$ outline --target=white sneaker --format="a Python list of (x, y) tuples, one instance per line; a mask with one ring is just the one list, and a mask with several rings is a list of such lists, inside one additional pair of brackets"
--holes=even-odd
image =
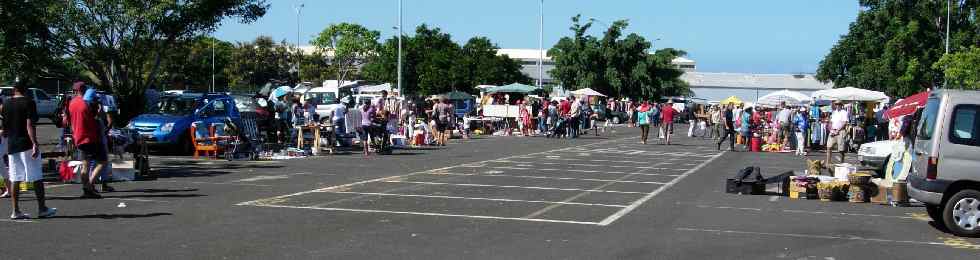
[(48, 207), (44, 212), (39, 212), (38, 218), (47, 218), (55, 216), (57, 212), (57, 208)]
[(11, 220), (15, 220), (28, 219), (30, 218), (30, 215), (23, 213), (12, 213), (12, 214), (10, 218)]

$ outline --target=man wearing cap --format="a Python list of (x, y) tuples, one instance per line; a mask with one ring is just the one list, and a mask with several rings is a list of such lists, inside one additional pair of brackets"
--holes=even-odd
[[(83, 164), (80, 178), (83, 184), (83, 193), (82, 198), (102, 198), (95, 190), (94, 183), (99, 173), (101, 173), (106, 166), (108, 159), (107, 151), (104, 149), (101, 137), (100, 126), (96, 118), (96, 110), (86, 101), (85, 94), (87, 94), (84, 82), (76, 82), (73, 86), (73, 91), (76, 96), (70, 101), (68, 114), (72, 129), (73, 139), (78, 150), (82, 152)], [(89, 169), (93, 161), (95, 164), (94, 169)]]
[(662, 119), (662, 132), (664, 136), (665, 140), (664, 144), (669, 145), (671, 144), (671, 136), (673, 132), (674, 128), (674, 116), (679, 112), (673, 108), (673, 102), (674, 101), (670, 100), (663, 106), (660, 112)]
[(19, 188), (21, 183), (28, 182), (33, 184), (38, 205), (38, 218), (45, 218), (56, 215), (56, 208), (48, 208), (45, 203), (45, 192), (41, 169), (41, 153), (38, 147), (35, 124), (38, 120), (36, 104), (31, 98), (27, 97), (27, 84), (23, 81), (16, 83), (12, 97), (5, 99), (0, 107), (3, 117), (3, 134), (6, 138), (7, 156), (9, 163), (9, 178), (11, 182), (10, 194), (13, 210), (10, 219), (23, 219), (31, 217), (21, 212), (19, 206)]

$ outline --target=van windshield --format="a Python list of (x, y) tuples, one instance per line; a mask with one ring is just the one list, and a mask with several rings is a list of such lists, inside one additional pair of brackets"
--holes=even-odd
[(918, 138), (922, 140), (928, 140), (932, 139), (938, 115), (939, 106), (940, 104), (939, 99), (935, 97), (928, 98), (927, 104), (924, 109), (921, 116), (920, 123), (917, 130), (918, 134)]
[(305, 100), (310, 100), (314, 101), (317, 105), (325, 105), (336, 104), (338, 101), (335, 93), (329, 92), (308, 92)]

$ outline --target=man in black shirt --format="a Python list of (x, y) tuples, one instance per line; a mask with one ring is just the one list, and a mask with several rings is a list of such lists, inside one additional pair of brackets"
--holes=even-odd
[(9, 163), (9, 178), (12, 183), (10, 194), (13, 208), (11, 219), (22, 219), (29, 218), (29, 215), (22, 213), (19, 207), (19, 185), (23, 182), (29, 182), (33, 184), (38, 204), (39, 218), (44, 218), (54, 216), (57, 209), (46, 207), (45, 202), (44, 185), (42, 180), (40, 152), (36, 137), (35, 124), (38, 120), (38, 116), (35, 102), (26, 96), (27, 90), (26, 83), (22, 81), (15, 85), (13, 96), (4, 100), (1, 110), (4, 119), (3, 124), (4, 134), (6, 138)]
[(717, 144), (717, 149), (721, 151), (721, 146), (724, 141), (728, 138), (730, 148), (728, 150), (734, 151), (735, 134), (734, 125), (734, 115), (732, 109), (732, 104), (727, 104), (722, 114), (724, 115), (722, 116), (723, 132), (721, 138)]

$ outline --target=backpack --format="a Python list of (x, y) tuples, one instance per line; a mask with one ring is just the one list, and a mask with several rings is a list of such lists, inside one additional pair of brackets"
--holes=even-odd
[(765, 194), (765, 184), (766, 180), (762, 177), (760, 168), (758, 167), (750, 166), (738, 171), (734, 177), (726, 180), (726, 192), (736, 194), (744, 194), (761, 195)]

